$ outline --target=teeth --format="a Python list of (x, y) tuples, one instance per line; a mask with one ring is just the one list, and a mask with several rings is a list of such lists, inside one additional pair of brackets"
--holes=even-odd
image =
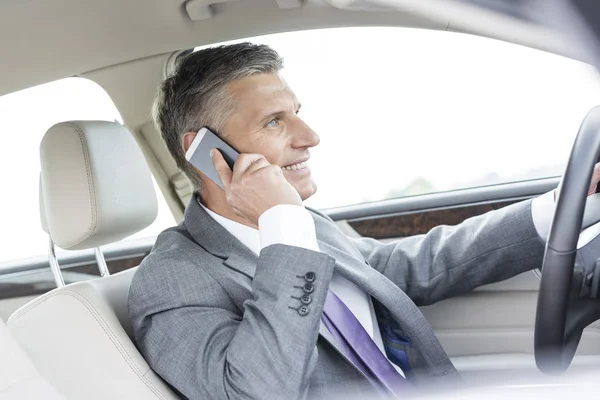
[(303, 162), (289, 166), (286, 166), (282, 168), (285, 170), (290, 171), (294, 171), (304, 169), (307, 165), (307, 161)]

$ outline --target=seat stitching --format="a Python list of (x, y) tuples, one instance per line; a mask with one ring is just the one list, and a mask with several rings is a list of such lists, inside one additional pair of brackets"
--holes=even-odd
[(98, 219), (97, 216), (97, 210), (95, 206), (96, 202), (96, 194), (93, 176), (91, 169), (91, 165), (89, 153), (86, 143), (87, 142), (84, 134), (80, 127), (76, 124), (68, 123), (64, 123), (64, 125), (71, 127), (77, 132), (80, 142), (84, 159), (84, 163), (85, 165), (88, 185), (88, 190), (90, 198), (90, 208), (92, 219), (91, 223), (87, 231), (81, 239), (69, 244), (64, 247), (71, 247), (81, 243), (87, 239), (96, 231)]
[(74, 297), (83, 303), (83, 304), (91, 313), (107, 335), (115, 347), (125, 360), (132, 370), (149, 389), (154, 392), (156, 396), (162, 399), (166, 399), (158, 390), (154, 385), (149, 382), (147, 382), (145, 377), (141, 370), (132, 362), (131, 357), (123, 347), (119, 340), (115, 336), (113, 332), (109, 329), (107, 330), (108, 324), (90, 303), (82, 296), (78, 293), (70, 291), (65, 291), (65, 293)]
[(55, 297), (62, 294), (71, 296), (80, 301), (88, 310), (100, 326), (111, 341), (117, 350), (126, 361), (130, 368), (151, 391), (160, 399), (167, 400), (161, 392), (150, 382), (146, 380), (146, 373), (144, 373), (134, 364), (130, 361), (131, 356), (126, 351), (120, 342), (111, 331), (106, 329), (107, 324), (102, 317), (86, 299), (78, 293), (68, 290), (61, 290), (61, 291), (45, 297), (38, 302), (36, 302), (25, 309), (18, 315), (14, 319), (10, 318), (11, 325), (17, 321), (26, 313), (35, 308), (51, 297)]

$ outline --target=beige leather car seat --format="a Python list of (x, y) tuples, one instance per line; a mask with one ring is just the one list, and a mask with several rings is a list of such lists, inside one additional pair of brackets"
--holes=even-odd
[[(132, 342), (127, 307), (128, 290), (134, 269), (111, 276), (72, 284), (56, 289), (34, 300), (15, 312), (8, 321), (8, 330), (28, 355), (43, 377), (69, 400), (142, 399), (178, 399), (170, 389), (150, 368)], [(64, 250), (93, 248), (120, 240), (144, 228), (154, 221), (157, 211), (157, 202), (149, 170), (139, 148), (130, 133), (118, 123), (95, 121), (78, 121), (58, 124), (49, 129), (42, 141), (40, 151), (45, 224), (53, 242)]]
[(11, 336), (7, 330), (1, 319), (0, 322), (0, 400), (14, 400), (18, 399), (37, 400), (62, 400), (64, 399), (56, 390), (44, 380), (18, 344)]

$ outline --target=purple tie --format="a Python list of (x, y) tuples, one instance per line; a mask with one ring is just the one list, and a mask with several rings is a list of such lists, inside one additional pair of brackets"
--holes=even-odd
[(354, 315), (342, 301), (332, 291), (328, 290), (323, 310), (322, 321), (329, 331), (335, 338), (345, 354), (372, 382), (391, 394), (396, 394), (410, 386), (408, 381), (398, 373)]

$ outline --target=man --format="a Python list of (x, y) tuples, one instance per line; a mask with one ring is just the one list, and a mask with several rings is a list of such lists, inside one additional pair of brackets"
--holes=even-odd
[[(430, 304), (492, 282), (503, 280), (541, 265), (553, 204), (552, 193), (476, 217), (454, 227), (438, 227), (425, 234), (386, 245), (367, 238), (355, 239), (347, 237), (325, 216), (302, 205), (317, 190), (308, 165), (309, 149), (319, 144), (319, 136), (297, 115), (301, 104), (279, 74), (283, 60), (269, 47), (246, 43), (207, 49), (187, 55), (160, 87), (154, 109), (155, 120), (174, 159), (194, 185), (195, 193), (180, 225), (161, 233), (151, 254), (142, 263), (131, 284), (129, 306), (134, 336), (141, 351), (153, 369), (188, 399), (275, 399), (328, 398), (347, 393), (362, 399), (380, 395), (402, 397), (420, 387), (457, 381), (458, 374), (416, 305)], [(231, 171), (219, 151), (211, 151), (224, 191), (189, 164), (184, 155), (200, 128), (207, 126), (242, 153)]]

